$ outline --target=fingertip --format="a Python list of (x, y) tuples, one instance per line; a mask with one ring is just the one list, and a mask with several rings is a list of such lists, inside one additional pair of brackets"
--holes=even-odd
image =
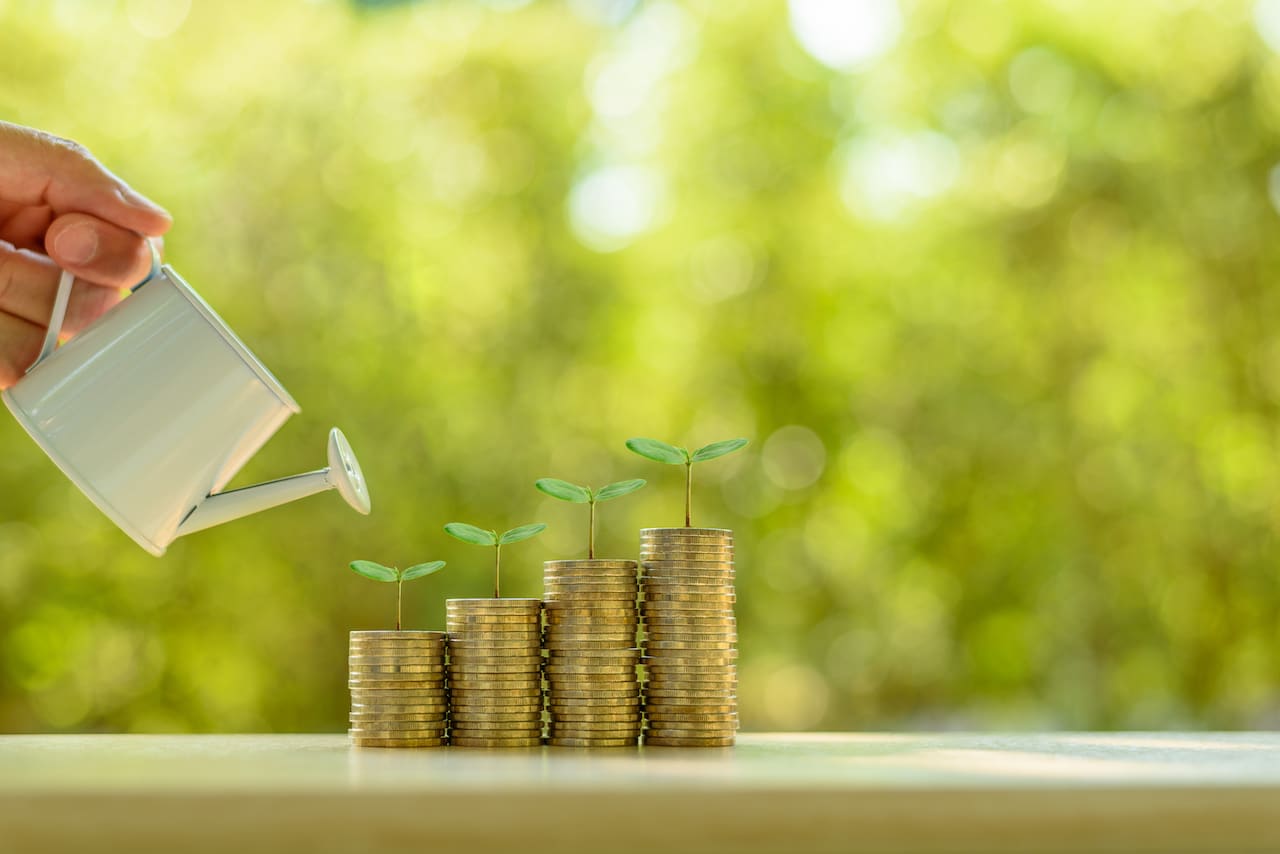
[(124, 184), (117, 192), (123, 203), (136, 212), (137, 218), (135, 222), (134, 229), (144, 236), (157, 237), (164, 234), (172, 227), (173, 221), (172, 215), (165, 209)]

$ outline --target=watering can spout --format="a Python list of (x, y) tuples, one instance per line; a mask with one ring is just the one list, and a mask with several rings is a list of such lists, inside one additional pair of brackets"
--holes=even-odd
[(209, 495), (195, 507), (177, 529), (176, 536), (181, 536), (331, 489), (337, 489), (350, 506), (362, 514), (371, 512), (371, 499), (359, 464), (347, 440), (340, 430), (333, 428), (328, 437), (328, 468), (239, 489)]

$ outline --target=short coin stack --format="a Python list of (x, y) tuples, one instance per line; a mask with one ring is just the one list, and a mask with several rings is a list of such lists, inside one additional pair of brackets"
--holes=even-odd
[(652, 528), (641, 531), (641, 606), (645, 631), (645, 744), (657, 746), (709, 747), (732, 746), (737, 728), (736, 678), (736, 639), (733, 532), (724, 529)]
[(429, 747), (445, 745), (447, 708), (445, 681), (445, 633), (429, 631), (352, 631), (350, 635), (349, 662), (349, 685), (352, 702), (349, 735), (353, 745), (363, 747)]
[(615, 747), (636, 746), (641, 732), (642, 719), (637, 667), (638, 662), (636, 601), (638, 592), (635, 561), (591, 559), (554, 561), (544, 563), (545, 639), (549, 713), (549, 744), (566, 747)]
[(449, 686), (451, 706), (450, 744), (461, 747), (528, 747), (542, 744), (543, 713), (541, 635), (541, 601), (536, 599), (493, 599), (454, 599), (446, 601), (449, 660)]

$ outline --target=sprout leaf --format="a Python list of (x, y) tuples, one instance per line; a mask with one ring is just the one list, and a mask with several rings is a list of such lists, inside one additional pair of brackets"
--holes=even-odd
[(535, 482), (535, 487), (543, 493), (560, 500), (576, 503), (589, 503), (592, 499), (591, 491), (587, 488), (554, 478), (541, 478)]
[(368, 560), (358, 560), (350, 563), (350, 568), (359, 575), (376, 581), (387, 582), (396, 582), (400, 577), (395, 569)]
[(501, 535), (497, 542), (498, 545), (505, 545), (525, 540), (530, 538), (540, 533), (546, 529), (547, 525), (543, 523), (533, 523), (508, 530)]
[(690, 458), (686, 450), (655, 439), (647, 438), (630, 438), (625, 443), (626, 447), (633, 452), (648, 459), (666, 464), (679, 465), (687, 464)]
[(500, 544), (497, 533), (464, 523), (452, 522), (444, 526), (445, 532), (457, 539), (470, 544), (485, 546), (492, 546)]
[(404, 581), (420, 578), (438, 572), (446, 566), (446, 562), (439, 560), (412, 566), (404, 570), (401, 574), (400, 579)]
[(595, 496), (596, 501), (605, 501), (624, 496), (640, 489), (646, 485), (646, 479), (632, 479), (609, 484), (599, 489)]
[(694, 463), (715, 459), (741, 449), (748, 444), (748, 440), (744, 438), (739, 438), (715, 442), (702, 447), (693, 453), (691, 459)]

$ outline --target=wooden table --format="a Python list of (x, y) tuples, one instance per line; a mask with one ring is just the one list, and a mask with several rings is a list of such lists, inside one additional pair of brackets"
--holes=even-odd
[(543, 852), (684, 851), (741, 852), (1280, 851), (1280, 734), (1139, 734), (1022, 735), (744, 734), (737, 748), (718, 750), (637, 749), (587, 752), (546, 748), (523, 751), (349, 749), (343, 735), (137, 736), (90, 735), (0, 736), (0, 852), (52, 854), (63, 851), (247, 852), (255, 850), (325, 852)]

